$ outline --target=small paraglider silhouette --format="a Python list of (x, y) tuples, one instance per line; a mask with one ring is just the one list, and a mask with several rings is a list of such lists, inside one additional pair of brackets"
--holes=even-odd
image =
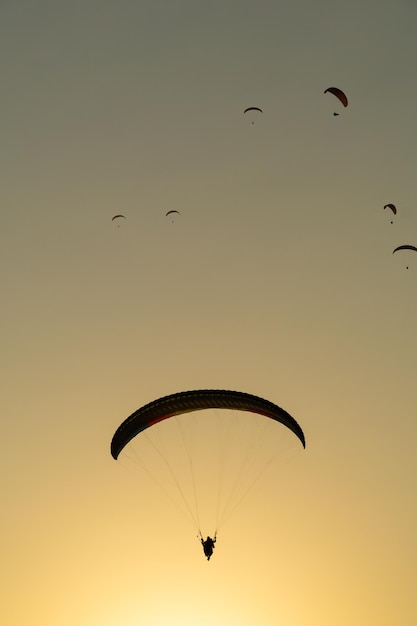
[[(166, 216), (173, 215), (177, 214), (180, 215), (180, 212), (177, 210), (169, 210), (166, 214)], [(172, 219), (171, 222), (174, 223), (174, 219)]]
[[(116, 220), (120, 220), (118, 219), (122, 218), (126, 220), (126, 218), (125, 216), (121, 214), (118, 214), (112, 217), (112, 222)], [(118, 222), (117, 225), (118, 229), (120, 226), (120, 225)]]
[[(331, 93), (341, 102), (344, 107), (348, 107), (348, 100), (346, 94), (340, 89), (336, 87), (329, 87), (324, 91), (325, 95), (327, 92)], [(333, 113), (334, 116), (338, 116), (340, 114), (336, 112)]]
[[(397, 210), (395, 205), (391, 203), (384, 205), (384, 209), (388, 208), (391, 209), (392, 213), (395, 215), (397, 214)], [(392, 219), (390, 223), (393, 224), (393, 223)]]
[[(257, 107), (249, 107), (244, 110), (244, 114), (245, 114), (250, 111), (257, 111), (261, 113), (263, 113), (263, 110), (261, 108)], [(254, 125), (254, 120), (251, 121), (252, 125)]]
[[(400, 246), (399, 246), (393, 250), (393, 254), (401, 250), (412, 250), (417, 252), (417, 247), (412, 245), (402, 245)], [(409, 269), (409, 267), (407, 264), (406, 269)]]

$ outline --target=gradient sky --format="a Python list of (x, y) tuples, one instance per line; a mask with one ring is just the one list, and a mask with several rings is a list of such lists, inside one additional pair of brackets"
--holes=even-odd
[[(400, 244), (417, 244), (417, 131), (416, 112), (417, 4), (411, 0), (294, 1), (102, 0), (0, 0), (1, 135), (1, 314), (2, 537), (0, 622), (11, 626), (384, 626), (416, 624), (416, 490), (417, 254), (391, 251)], [(265, 397), (289, 411), (304, 429), (308, 447), (280, 470), (270, 469), (221, 531), (213, 559), (207, 564), (190, 523), (142, 473), (124, 472), (109, 454), (110, 439), (119, 423), (138, 407), (168, 393), (197, 388), (237, 389)], [(344, 89), (350, 99), (347, 110), (323, 90), (332, 85)], [(251, 105), (264, 109), (252, 122), (242, 111)], [(398, 206), (394, 222), (382, 207), (390, 201)], [(119, 212), (127, 216), (119, 228), (110, 219)], [(181, 213), (173, 222), (164, 214), (173, 208)]]

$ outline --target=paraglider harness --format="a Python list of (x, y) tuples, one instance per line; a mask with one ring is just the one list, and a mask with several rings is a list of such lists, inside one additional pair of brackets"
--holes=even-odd
[(217, 530), (215, 533), (213, 539), (209, 536), (207, 536), (206, 540), (204, 540), (200, 530), (198, 535), (197, 535), (203, 547), (203, 551), (208, 561), (211, 557), (212, 556), (216, 541), (217, 537)]

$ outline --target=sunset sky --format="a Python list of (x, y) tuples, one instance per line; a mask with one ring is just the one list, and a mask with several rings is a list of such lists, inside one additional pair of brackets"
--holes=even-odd
[[(413, 0), (267, 0), (37, 0), (0, 0), (1, 136), (1, 348), (2, 508), (0, 526), (2, 540), (0, 624), (15, 626), (411, 626), (417, 624), (416, 568), (417, 556), (417, 252), (392, 250), (403, 243), (417, 246), (417, 3)], [(169, 393), (208, 388), (244, 391), (270, 400), (287, 410), (302, 425), (307, 444), (283, 463), (272, 464), (220, 529), (213, 558), (207, 563), (191, 522), (145, 471), (111, 459), (109, 443), (118, 425), (137, 408)], [(347, 109), (325, 88), (341, 87), (350, 99)], [(201, 446), (211, 451), (215, 435), (209, 431)], [(386, 203), (395, 203), (397, 215), (383, 208)], [(242, 113), (254, 105), (264, 113)]]

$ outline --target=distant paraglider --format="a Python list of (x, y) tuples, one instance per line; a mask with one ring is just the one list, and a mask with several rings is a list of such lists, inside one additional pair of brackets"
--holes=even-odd
[[(261, 108), (257, 107), (249, 107), (244, 110), (244, 114), (248, 113), (249, 112), (258, 112), (262, 114), (263, 114), (263, 110)], [(254, 124), (254, 120), (253, 118), (251, 123)]]
[[(391, 209), (392, 213), (395, 215), (397, 214), (397, 210), (395, 205), (391, 203), (384, 205), (384, 209), (388, 208)], [(392, 219), (391, 221), (391, 225), (393, 223)]]
[[(393, 250), (393, 254), (399, 251), (404, 250), (409, 250), (416, 251), (417, 253), (417, 247), (412, 245), (402, 245), (400, 246), (399, 246)], [(409, 269), (409, 267), (407, 264), (406, 269)]]
[[(346, 94), (340, 89), (336, 87), (329, 87), (324, 91), (325, 95), (328, 92), (334, 95), (341, 102), (344, 107), (348, 107), (348, 100)], [(340, 114), (336, 112), (333, 113), (334, 116), (338, 116)]]
[(168, 210), (170, 211), (166, 212), (166, 217), (170, 215), (172, 216), (172, 223), (174, 223), (174, 216), (176, 215), (180, 215), (180, 212), (177, 210)]
[[(125, 216), (121, 214), (117, 214), (112, 217), (112, 222), (114, 222), (116, 220), (120, 220), (120, 218), (126, 220), (126, 218)], [(117, 223), (117, 227), (118, 227), (121, 225), (116, 222)]]

